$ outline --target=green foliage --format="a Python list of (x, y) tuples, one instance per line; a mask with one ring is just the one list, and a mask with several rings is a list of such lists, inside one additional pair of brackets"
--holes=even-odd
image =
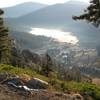
[(0, 9), (0, 15), (4, 14), (4, 11)]
[(10, 49), (11, 43), (10, 39), (8, 35), (8, 30), (9, 29), (5, 28), (4, 22), (2, 16), (1, 16), (4, 12), (0, 9), (0, 63), (9, 63)]
[[(65, 90), (70, 91), (77, 92), (83, 95), (87, 95), (90, 96), (95, 100), (100, 100), (100, 87), (95, 85), (95, 84), (88, 83), (84, 83), (70, 82), (61, 82), (63, 83), (59, 83), (61, 88), (60, 87), (61, 91), (67, 91)], [(57, 83), (56, 82), (56, 84), (57, 84)]]
[(0, 73), (3, 72), (7, 72), (11, 73), (15, 75), (21, 75), (25, 74), (30, 76), (31, 77), (35, 77), (45, 81), (49, 82), (49, 83), (52, 87), (53, 89), (51, 90), (54, 90), (64, 92), (68, 91), (69, 92), (77, 92), (81, 94), (82, 95), (87, 95), (92, 97), (93, 99), (94, 100), (100, 100), (100, 87), (94, 84), (89, 83), (85, 83), (70, 81), (62, 81), (57, 79), (56, 74), (57, 73), (51, 73), (51, 77), (46, 77), (35, 72), (28, 68), (24, 68), (23, 70), (23, 68), (15, 67), (10, 65), (0, 64)]
[(42, 74), (48, 77), (51, 72), (53, 72), (52, 65), (53, 67), (53, 63), (51, 58), (47, 52), (44, 60), (46, 61), (44, 61), (42, 67), (43, 65), (41, 72)]
[(87, 7), (87, 8), (84, 13), (85, 14), (83, 14), (79, 16), (74, 16), (73, 19), (75, 20), (79, 19), (84, 20), (84, 19), (88, 21), (88, 22), (92, 22), (96, 27), (98, 27), (100, 23), (100, 0), (91, 0), (90, 3), (91, 3), (89, 7)]
[(20, 75), (25, 74), (30, 76), (31, 77), (35, 77), (45, 81), (49, 81), (47, 80), (49, 79), (44, 76), (40, 75), (28, 68), (15, 67), (10, 65), (0, 64), (0, 74), (2, 72), (6, 72), (11, 73), (15, 75)]

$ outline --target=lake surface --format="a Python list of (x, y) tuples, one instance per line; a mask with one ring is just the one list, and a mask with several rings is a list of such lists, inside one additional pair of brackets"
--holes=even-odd
[(43, 36), (50, 37), (60, 42), (64, 42), (73, 44), (77, 44), (79, 41), (77, 37), (72, 34), (74, 33), (68, 32), (64, 32), (60, 30), (49, 29), (41, 28), (31, 28), (32, 30), (30, 32), (31, 34), (39, 36)]

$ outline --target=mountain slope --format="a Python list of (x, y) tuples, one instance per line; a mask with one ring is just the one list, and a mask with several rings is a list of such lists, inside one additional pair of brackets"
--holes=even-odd
[(17, 44), (18, 47), (19, 45), (20, 49), (28, 49), (35, 52), (42, 51), (40, 52), (45, 52), (45, 50), (47, 50), (49, 48), (55, 47), (60, 45), (59, 42), (56, 41), (52, 38), (44, 36), (38, 36), (30, 34), (29, 34), (26, 32), (22, 32), (10, 31), (10, 36), (14, 38)]
[(3, 9), (5, 12), (5, 17), (12, 17), (10, 18), (14, 17), (18, 17), (28, 14), (28, 13), (36, 11), (42, 8), (47, 6), (47, 5), (33, 2), (28, 2), (20, 4), (19, 4), (15, 6), (4, 8)]
[[(82, 14), (83, 9), (85, 9), (88, 4), (80, 2), (74, 1), (69, 1), (69, 2), (62, 4), (57, 4), (46, 7), (39, 10), (35, 12), (31, 12), (31, 13), (24, 16), (18, 17), (20, 18), (12, 19), (6, 19), (7, 23), (7, 24), (11, 30), (17, 30), (15, 31), (19, 30), (24, 31), (28, 28), (27, 27), (31, 28), (32, 27), (38, 27), (47, 28), (58, 29), (62, 30), (66, 32), (71, 32), (75, 34), (73, 35), (76, 35), (80, 41), (80, 44), (83, 46), (93, 48), (99, 45), (100, 34), (98, 33), (100, 33), (100, 29), (99, 28), (97, 29), (93, 26), (83, 21), (77, 21), (77, 22), (72, 19), (72, 16), (75, 15), (80, 15), (81, 12)], [(17, 27), (18, 25), (18, 29)]]
[[(21, 22), (31, 25), (32, 23), (32, 25), (37, 24), (54, 24), (52, 25), (57, 24), (64, 24), (65, 22), (65, 18), (66, 20), (66, 24), (68, 20), (72, 20), (72, 15), (79, 14), (80, 14), (81, 10), (86, 7), (86, 4), (85, 3), (81, 4), (82, 3), (78, 4), (73, 2), (74, 3), (68, 2), (67, 3), (61, 4), (57, 4), (50, 6), (46, 7), (35, 12), (31, 12), (31, 13), (24, 16), (22, 16), (16, 20), (21, 20)], [(32, 21), (33, 19), (33, 23)]]

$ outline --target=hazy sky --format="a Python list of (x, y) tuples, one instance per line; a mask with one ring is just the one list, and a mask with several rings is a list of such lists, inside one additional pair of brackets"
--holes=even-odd
[[(0, 7), (4, 7), (11, 6), (24, 2), (30, 2), (30, 1), (42, 3), (47, 4), (52, 4), (59, 3), (63, 3), (68, 1), (70, 0), (0, 0)], [(76, 0), (78, 1), (89, 2), (89, 0)]]

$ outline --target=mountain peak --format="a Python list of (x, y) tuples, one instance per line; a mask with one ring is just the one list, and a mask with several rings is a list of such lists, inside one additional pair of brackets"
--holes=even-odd
[[(33, 2), (23, 2), (25, 3), (18, 4), (14, 6), (3, 8), (3, 9), (5, 12), (5, 16), (8, 17), (18, 17), (28, 14), (28, 13), (36, 11), (42, 8), (47, 6), (47, 5), (39, 3)], [(17, 12), (19, 13), (16, 13)]]
[(87, 4), (87, 2), (83, 1), (74, 0), (70, 0), (65, 3), (72, 4)]
[(39, 3), (30, 1), (31, 2), (25, 2), (13, 5), (14, 6), (6, 7), (2, 8), (4, 9), (13, 8), (13, 7), (24, 6), (31, 5), (29, 6), (34, 5), (42, 5), (46, 6), (46, 4)]

